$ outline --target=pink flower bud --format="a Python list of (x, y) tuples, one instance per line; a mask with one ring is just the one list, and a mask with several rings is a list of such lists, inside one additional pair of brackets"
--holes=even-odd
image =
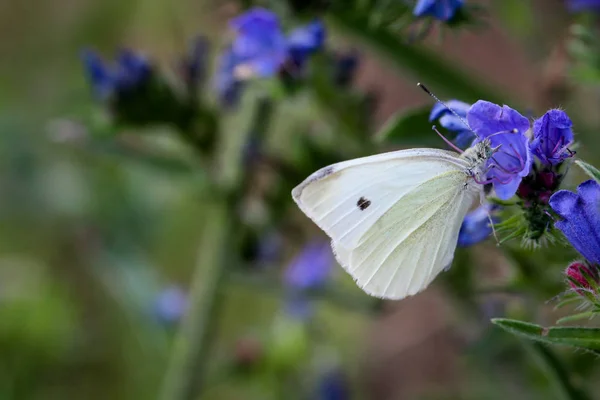
[(566, 275), (569, 279), (569, 285), (581, 295), (586, 291), (590, 292), (595, 290), (590, 284), (590, 280), (600, 284), (600, 279), (597, 267), (588, 265), (587, 263), (579, 261), (575, 261), (568, 266), (565, 272)]

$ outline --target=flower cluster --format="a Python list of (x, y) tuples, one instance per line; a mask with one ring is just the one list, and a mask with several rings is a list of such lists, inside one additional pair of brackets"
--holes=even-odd
[[(490, 141), (493, 148), (497, 149), (487, 162), (485, 183), (491, 184), (498, 198), (505, 201), (511, 199), (515, 194), (519, 197), (524, 216), (528, 226), (522, 232), (525, 239), (536, 241), (547, 231), (551, 223), (548, 211), (548, 204), (550, 197), (559, 187), (563, 176), (560, 171), (563, 162), (574, 154), (568, 147), (573, 143), (572, 122), (564, 111), (556, 109), (549, 110), (531, 125), (528, 119), (512, 108), (481, 100), (470, 106), (466, 103), (456, 100), (451, 100), (444, 104), (436, 104), (430, 114), (430, 121), (438, 120), (441, 126), (456, 133), (455, 142), (461, 147), (467, 144), (474, 145), (486, 139)], [(492, 205), (483, 205), (466, 217), (461, 230), (459, 245), (469, 246), (487, 238), (491, 232), (489, 221)]]
[(243, 82), (250, 79), (272, 77), (284, 70), (294, 76), (300, 74), (306, 62), (311, 55), (322, 48), (325, 40), (325, 29), (323, 23), (317, 20), (294, 30), (287, 35), (283, 32), (279, 19), (273, 12), (262, 8), (254, 8), (230, 21), (230, 27), (235, 32), (235, 37), (231, 44), (221, 55), (216, 81), (216, 88), (223, 103), (231, 105), (236, 99)]
[(95, 98), (106, 106), (115, 122), (135, 126), (141, 126), (151, 124), (172, 124), (181, 128), (187, 127), (195, 115), (197, 98), (196, 90), (199, 84), (203, 80), (207, 49), (207, 44), (203, 37), (194, 41), (189, 54), (185, 54), (179, 61), (179, 74), (181, 85), (186, 91), (182, 93), (179, 86), (171, 84), (171, 80), (161, 73), (147, 57), (135, 51), (128, 49), (121, 50), (114, 61), (106, 62), (93, 50), (85, 50), (82, 54), (82, 62)]

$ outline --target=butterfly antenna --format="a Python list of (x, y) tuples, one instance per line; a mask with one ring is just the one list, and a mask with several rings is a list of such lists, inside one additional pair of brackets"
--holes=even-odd
[(444, 106), (465, 125), (465, 127), (477, 137), (479, 138), (479, 135), (472, 130), (469, 125), (468, 122), (455, 111), (451, 108), (444, 102), (442, 101), (426, 87), (422, 84), (417, 82), (417, 86), (421, 88), (422, 90), (439, 103), (443, 105)]
[(441, 133), (437, 130), (436, 125), (432, 126), (432, 130), (434, 130), (442, 139), (448, 145), (460, 154), (464, 152), (464, 151), (455, 145), (449, 140)]

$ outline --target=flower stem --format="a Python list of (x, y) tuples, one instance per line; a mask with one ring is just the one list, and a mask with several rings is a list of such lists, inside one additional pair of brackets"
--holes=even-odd
[(205, 224), (196, 266), (190, 290), (190, 305), (175, 342), (171, 361), (169, 366), (160, 398), (164, 400), (183, 400), (194, 399), (201, 388), (206, 365), (205, 361), (209, 348), (211, 332), (215, 327), (215, 321), (221, 294), (221, 288), (225, 280), (226, 274), (228, 239), (232, 232), (232, 221), (230, 217), (228, 204), (223, 197), (218, 196), (204, 205), (207, 217)]
[[(206, 217), (195, 269), (190, 290), (190, 304), (177, 336), (160, 396), (160, 400), (194, 400), (198, 398), (202, 390), (213, 334), (217, 326), (217, 320), (223, 287), (226, 283), (228, 268), (235, 260), (231, 260), (231, 238), (237, 231), (239, 219), (235, 217), (240, 199), (242, 199), (253, 171), (246, 165), (246, 149), (242, 148), (232, 161), (235, 165), (235, 179), (228, 179), (223, 171), (215, 177), (213, 185), (206, 191), (201, 201)], [(261, 143), (269, 125), (273, 109), (273, 102), (261, 97), (257, 102), (250, 122), (248, 140)]]

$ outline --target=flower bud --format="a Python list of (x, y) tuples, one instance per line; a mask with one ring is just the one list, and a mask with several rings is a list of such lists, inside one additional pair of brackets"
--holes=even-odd
[(600, 278), (597, 266), (591, 266), (584, 262), (580, 261), (575, 261), (568, 266), (565, 273), (569, 281), (570, 286), (582, 296), (585, 292), (589, 292), (596, 293), (596, 287), (593, 283), (594, 281), (596, 284), (600, 283)]

